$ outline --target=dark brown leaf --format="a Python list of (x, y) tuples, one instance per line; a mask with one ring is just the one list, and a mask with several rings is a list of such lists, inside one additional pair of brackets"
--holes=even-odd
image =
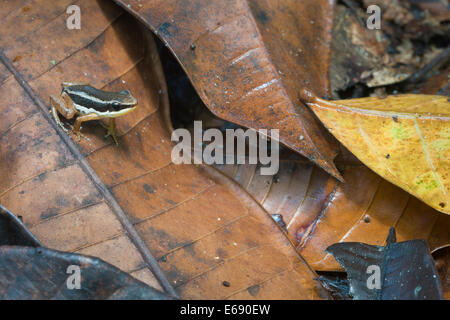
[(397, 243), (395, 241), (395, 232), (392, 227), (385, 247), (369, 245), (364, 243), (348, 242), (334, 244), (327, 249), (346, 270), (350, 288), (350, 295), (357, 300), (363, 299), (376, 300), (431, 300), (442, 299), (442, 289), (437, 271), (426, 242), (422, 240), (413, 240)]
[[(0, 278), (0, 299), (11, 300), (25, 300), (60, 299), (77, 300), (96, 299), (100, 300), (109, 299), (116, 300), (126, 299), (163, 300), (171, 299), (168, 296), (137, 280), (122, 271), (99, 259), (75, 254), (60, 252), (43, 248), (36, 248), (12, 246), (1, 246), (0, 251), (0, 263), (1, 267)], [(71, 289), (66, 285), (71, 274), (67, 272), (69, 266), (78, 266), (80, 270), (80, 289)]]
[(319, 96), (329, 97), (329, 68), (331, 33), (333, 24), (334, 1), (323, 0), (309, 1), (285, 0), (281, 1), (227, 0), (163, 0), (122, 0), (117, 2), (141, 20), (163, 40), (183, 66), (201, 98), (212, 112), (221, 118), (240, 125), (257, 129), (280, 129), (280, 142), (306, 156), (335, 177), (342, 178), (332, 162), (338, 150), (334, 140), (299, 99), (299, 89), (308, 87)]
[(0, 246), (9, 245), (27, 246), (36, 247), (41, 246), (41, 244), (37, 238), (24, 226), (21, 220), (12, 213), (5, 208), (0, 205)]

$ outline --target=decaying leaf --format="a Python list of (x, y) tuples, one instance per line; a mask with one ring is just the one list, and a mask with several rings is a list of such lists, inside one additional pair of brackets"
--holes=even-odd
[[(445, 52), (449, 42), (449, 28), (450, 8), (440, 0), (409, 1), (389, 0), (368, 0), (364, 1), (346, 0), (336, 6), (335, 13), (335, 26), (333, 33), (332, 53), (330, 76), (332, 85), (333, 99), (346, 98), (355, 98), (372, 95), (386, 95), (383, 91), (393, 92), (398, 89), (403, 92), (415, 92), (413, 87), (433, 73), (436, 68), (430, 68), (430, 63), (438, 57), (439, 63), (448, 60), (439, 55)], [(381, 10), (380, 29), (369, 28), (368, 9), (374, 5), (378, 6)], [(413, 88), (405, 90), (406, 86)]]
[(23, 225), (22, 221), (12, 213), (5, 208), (0, 205), (0, 246), (10, 245), (25, 246), (37, 247), (41, 245), (40, 241)]
[[(119, 300), (125, 299), (160, 300), (166, 300), (171, 298), (164, 294), (99, 259), (76, 254), (60, 252), (43, 248), (37, 248), (14, 246), (0, 246), (0, 263), (1, 267), (0, 278), (0, 299), (11, 300), (22, 300), (63, 299), (74, 300), (79, 299), (86, 300), (97, 299), (102, 300), (106, 299)], [(71, 274), (80, 276), (78, 284), (76, 279), (70, 279)], [(77, 287), (72, 287), (69, 284)]]
[[(169, 299), (167, 295), (133, 278), (122, 271), (99, 259), (75, 254), (59, 252), (43, 248), (40, 242), (23, 224), (18, 217), (0, 205), (0, 299), (18, 299), (22, 300), (31, 299), (148, 299), (152, 300)], [(68, 272), (70, 266), (79, 267), (81, 277), (79, 283), (75, 283), (80, 290), (71, 290), (67, 285), (70, 274), (78, 271), (72, 270)]]
[(442, 289), (437, 271), (425, 240), (413, 240), (396, 243), (394, 229), (392, 228), (385, 247), (368, 245), (363, 243), (338, 243), (331, 246), (327, 249), (339, 262), (347, 272), (348, 279), (350, 286), (350, 294), (354, 299), (387, 300), (431, 300), (442, 299)]
[(280, 142), (304, 155), (336, 177), (341, 177), (333, 163), (337, 150), (336, 144), (299, 99), (299, 89), (306, 87), (320, 96), (329, 97), (329, 67), (331, 34), (335, 1), (323, 0), (309, 1), (213, 0), (117, 0), (123, 7), (141, 20), (163, 40), (183, 66), (202, 100), (213, 113), (219, 117), (240, 125), (257, 129), (280, 129)]
[(385, 98), (366, 98), (332, 101), (327, 101), (317, 98), (311, 98), (308, 104), (311, 108), (335, 137), (366, 165), (384, 178), (422, 200), (435, 209), (450, 214), (450, 103), (446, 96), (417, 95), (409, 94), (407, 95), (389, 96)]
[(350, 286), (348, 281), (346, 278), (346, 273), (341, 272), (336, 274), (330, 275), (321, 275), (318, 279), (323, 285), (328, 290), (329, 290), (335, 300), (354, 300), (350, 294)]
[[(0, 7), (0, 16), (8, 16), (9, 28), (0, 28), (0, 46), (3, 51), (0, 67), (0, 92), (4, 98), (0, 102), (0, 161), (8, 166), (0, 168), (0, 202), (14, 212), (23, 216), (24, 223), (47, 247), (100, 257), (136, 277), (154, 286), (162, 286), (167, 293), (185, 298), (274, 299), (326, 299), (330, 297), (321, 284), (313, 279), (317, 277), (263, 208), (233, 182), (209, 167), (190, 165), (174, 165), (171, 161), (172, 144), (167, 123), (168, 98), (164, 76), (152, 35), (111, 1), (82, 0), (77, 3), (85, 14), (82, 32), (66, 29), (65, 3), (48, 0), (33, 8), (34, 19), (25, 18), (21, 13), (27, 1)], [(133, 112), (117, 119), (118, 147), (103, 138), (104, 130), (96, 121), (83, 125), (82, 133), (90, 139), (72, 140), (56, 126), (48, 111), (47, 102), (51, 94), (58, 94), (62, 81), (86, 82), (95, 87), (110, 91), (129, 89), (138, 100), (138, 108)], [(27, 26), (16, 39), (11, 29), (14, 24)], [(4, 42), (3, 32), (11, 39)], [(160, 263), (154, 265), (154, 256)]]
[(352, 10), (342, 5), (336, 7), (335, 27), (333, 33), (332, 55), (331, 59), (330, 74), (333, 96), (339, 98), (338, 92), (352, 87), (358, 84), (363, 83), (370, 87), (395, 83), (408, 77), (414, 69), (411, 64), (404, 64), (400, 66), (396, 66), (396, 61), (387, 52), (389, 42), (387, 38), (383, 36), (383, 29), (379, 30), (371, 30), (367, 28), (366, 24), (361, 22)]

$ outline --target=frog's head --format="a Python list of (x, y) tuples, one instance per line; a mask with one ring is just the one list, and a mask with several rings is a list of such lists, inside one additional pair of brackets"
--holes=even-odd
[(113, 99), (112, 100), (112, 104), (116, 106), (129, 107), (133, 107), (137, 105), (137, 100), (136, 98), (132, 96), (131, 92), (128, 90), (124, 90), (120, 92), (118, 92), (117, 96)]
[(109, 113), (114, 116), (119, 116), (127, 113), (135, 109), (137, 105), (137, 100), (136, 98), (132, 96), (131, 92), (128, 90), (124, 90), (120, 92), (119, 92), (110, 100)]

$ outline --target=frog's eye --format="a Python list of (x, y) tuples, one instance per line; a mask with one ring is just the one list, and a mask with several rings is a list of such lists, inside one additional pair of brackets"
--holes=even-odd
[(120, 94), (127, 95), (131, 94), (130, 93), (130, 91), (128, 90), (124, 90), (120, 92)]

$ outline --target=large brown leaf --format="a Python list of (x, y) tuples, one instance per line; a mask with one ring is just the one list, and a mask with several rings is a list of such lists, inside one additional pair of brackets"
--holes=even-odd
[[(172, 146), (169, 131), (164, 124), (167, 120), (168, 100), (164, 77), (154, 42), (148, 31), (142, 32), (137, 23), (109, 1), (82, 0), (78, 2), (83, 16), (82, 30), (66, 30), (66, 1), (17, 2), (0, 7), (0, 16), (7, 17), (8, 23), (0, 28), (0, 48), (4, 50), (0, 71), (2, 99), (0, 103), (0, 203), (23, 216), (24, 222), (46, 246), (100, 257), (150, 284), (157, 286), (149, 270), (150, 266), (165, 291), (174, 294), (173, 286), (182, 298), (259, 298), (274, 299), (329, 298), (321, 285), (312, 279), (316, 276), (266, 212), (233, 182), (209, 167), (171, 164), (170, 154)], [(58, 94), (61, 81), (85, 82), (106, 90), (130, 89), (139, 102), (137, 110), (117, 120), (120, 147), (103, 138), (104, 132), (97, 122), (84, 124), (82, 132), (91, 140), (82, 139), (77, 145), (54, 124), (45, 104), (51, 94)], [(14, 37), (14, 25), (22, 25), (18, 37)], [(154, 262), (152, 254), (157, 258), (168, 280)], [(27, 18), (24, 13), (33, 14), (33, 19)]]
[(212, 112), (221, 118), (240, 125), (257, 129), (280, 129), (280, 142), (306, 156), (337, 178), (341, 177), (333, 162), (337, 149), (335, 142), (299, 98), (299, 89), (307, 87), (320, 96), (330, 96), (329, 77), (330, 48), (335, 0), (296, 1), (292, 0), (273, 1), (267, 0), (125, 0), (116, 1), (141, 20), (158, 35), (174, 54), (184, 68), (201, 98)]

